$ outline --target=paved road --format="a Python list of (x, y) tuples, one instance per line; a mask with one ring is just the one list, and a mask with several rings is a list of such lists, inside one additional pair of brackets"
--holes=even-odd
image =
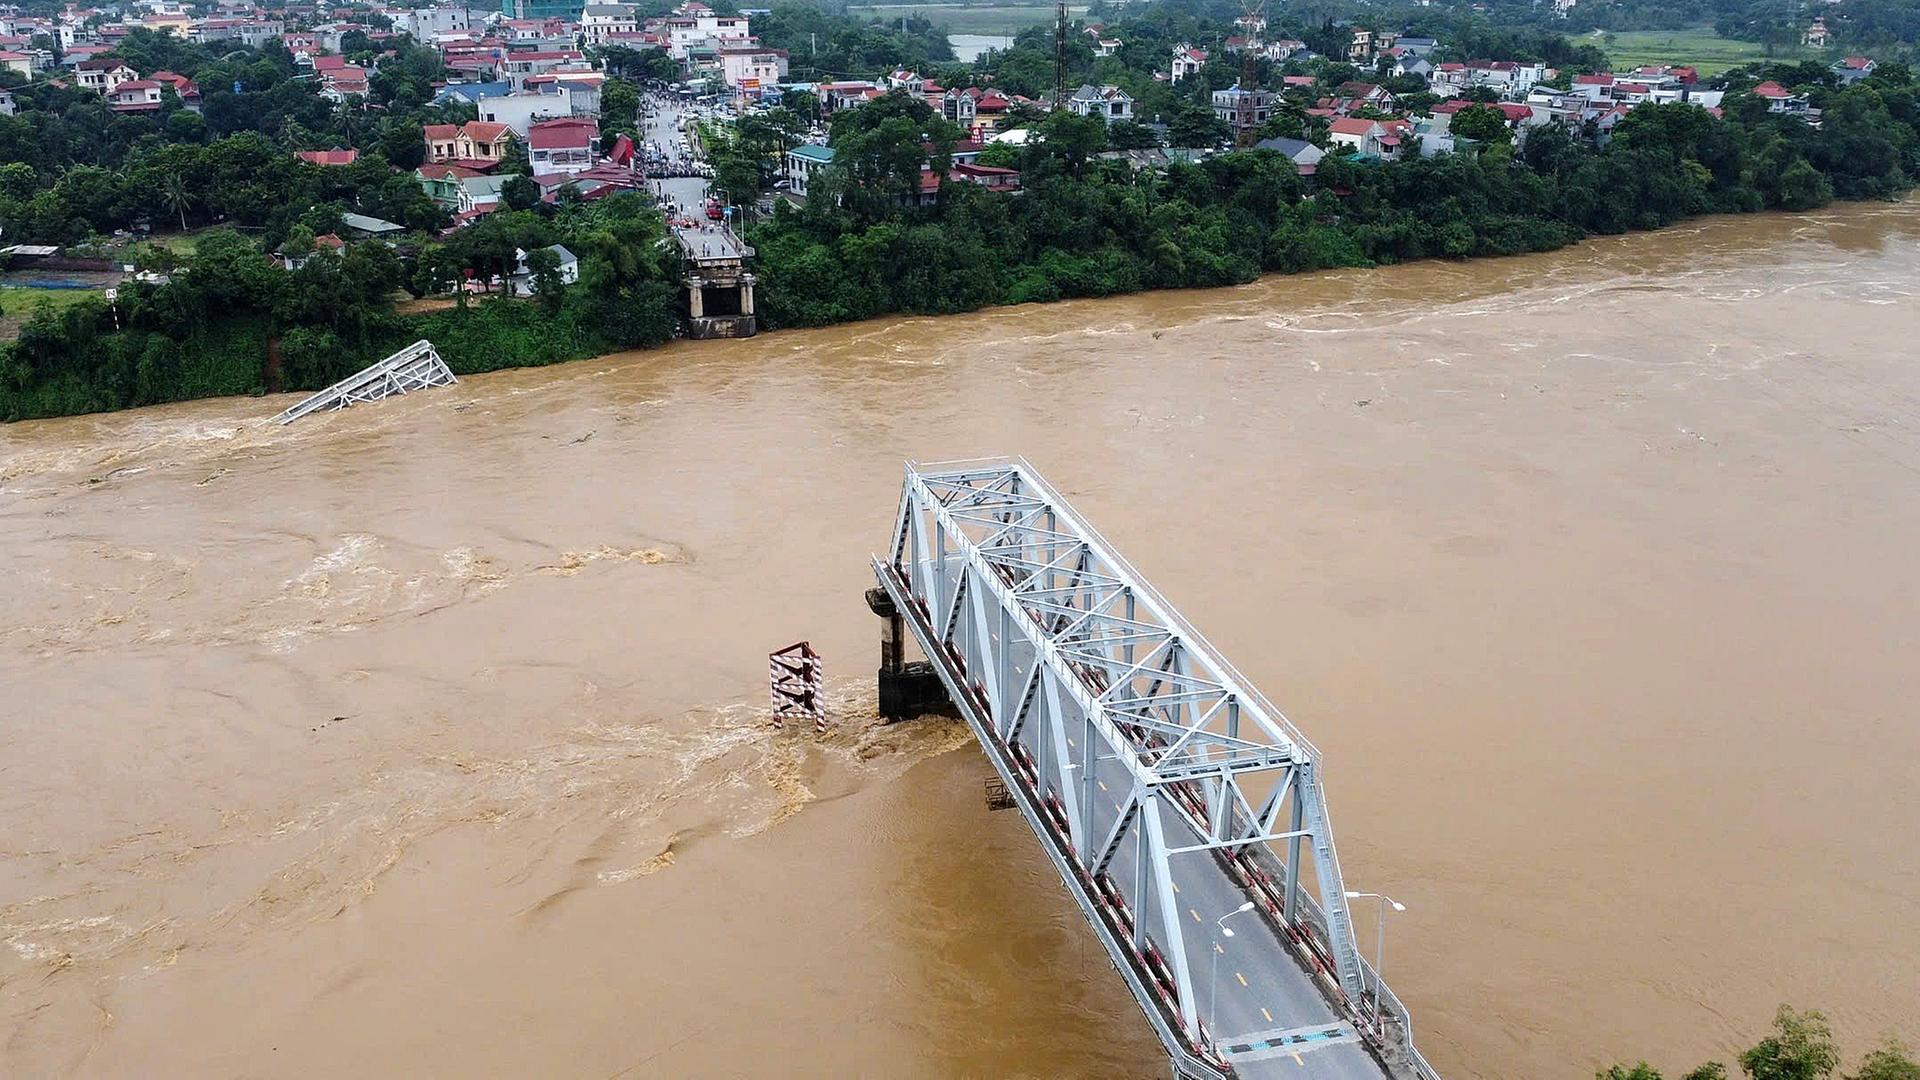
[[(672, 202), (690, 214), (699, 212), (707, 195), (708, 181), (700, 177), (669, 177), (650, 180), (649, 186), (663, 203)], [(644, 139), (650, 143), (656, 143), (673, 153), (679, 138), (679, 124), (684, 113), (683, 109), (669, 102), (657, 104), (654, 113), (645, 119), (642, 129)]]
[[(1226, 920), (1234, 935), (1219, 934), (1217, 921), (1249, 899), (1206, 852), (1173, 856), (1175, 895), (1182, 908), (1184, 939), (1200, 1015), (1239, 1077), (1330, 1078), (1337, 1080), (1381, 1080), (1387, 1075), (1360, 1041), (1351, 1024), (1339, 1017), (1258, 912), (1247, 912)], [(1091, 836), (1104, 836), (1119, 811), (1118, 797), (1129, 788), (1129, 773), (1110, 757), (1096, 762)], [(1131, 882), (1134, 871), (1133, 845), (1123, 842), (1110, 871), (1117, 881)], [(1170, 841), (1190, 834), (1172, 811), (1163, 811), (1163, 828)], [(1085, 753), (1069, 739), (1069, 755), (1078, 763)]]
[(726, 258), (739, 259), (743, 257), (737, 238), (732, 232), (713, 226), (697, 225), (685, 228), (676, 227), (675, 232), (689, 256), (696, 258)]

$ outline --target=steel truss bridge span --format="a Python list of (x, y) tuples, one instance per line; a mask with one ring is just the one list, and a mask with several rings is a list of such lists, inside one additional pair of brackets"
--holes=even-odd
[(1321, 781), (1320, 753), (1022, 459), (908, 465), (888, 553), (873, 560), (877, 579), (1039, 839), (1183, 1076), (1437, 1077), (1412, 1046), (1408, 1015), (1357, 950)]

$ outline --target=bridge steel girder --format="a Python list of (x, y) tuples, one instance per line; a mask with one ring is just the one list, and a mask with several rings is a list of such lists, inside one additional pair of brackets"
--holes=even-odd
[[(1219, 1075), (1202, 1020), (1173, 888), (1172, 859), (1211, 859), (1293, 939), (1319, 959), (1351, 1011), (1380, 996), (1355, 943), (1314, 747), (1232, 667), (1023, 460), (909, 465), (888, 554), (873, 560), (877, 574), (1057, 866), (1183, 1074)], [(1306, 896), (1301, 860), (1304, 840), (1318, 897)], [(1285, 855), (1268, 846), (1285, 839)]]

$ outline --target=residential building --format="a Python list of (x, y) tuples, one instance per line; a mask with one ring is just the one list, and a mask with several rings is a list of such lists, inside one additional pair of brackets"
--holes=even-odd
[(1276, 95), (1268, 91), (1243, 89), (1237, 83), (1228, 89), (1212, 92), (1212, 108), (1217, 117), (1231, 126), (1237, 135), (1256, 130), (1265, 124), (1272, 114), (1277, 100)]
[(294, 156), (301, 161), (320, 166), (335, 167), (350, 165), (358, 160), (359, 153), (357, 149), (336, 147), (329, 150), (308, 150), (296, 151)]
[(1370, 67), (1375, 59), (1375, 35), (1371, 30), (1355, 28), (1352, 32), (1352, 39), (1348, 47), (1346, 60), (1351, 64), (1364, 67)]
[(975, 93), (968, 93), (973, 87), (966, 90), (946, 90), (937, 99), (929, 100), (929, 104), (948, 121), (970, 132), (974, 132), (978, 126), (979, 101)]
[(1177, 83), (1190, 76), (1197, 74), (1205, 64), (1208, 58), (1207, 50), (1195, 48), (1185, 42), (1175, 46), (1172, 53), (1172, 61), (1169, 73), (1169, 82)]
[(600, 97), (605, 78), (604, 73), (587, 70), (570, 70), (564, 69), (528, 77), (523, 92), (539, 95), (563, 95), (568, 103), (565, 115), (598, 117), (600, 110)]
[(1109, 125), (1117, 121), (1131, 121), (1133, 117), (1133, 98), (1115, 84), (1097, 87), (1084, 83), (1065, 103), (1069, 110), (1079, 115), (1099, 117)]
[(1754, 87), (1751, 92), (1756, 96), (1768, 101), (1768, 112), (1799, 116), (1809, 120), (1817, 120), (1820, 112), (1811, 108), (1809, 100), (1806, 96), (1793, 94), (1775, 81), (1766, 81)]
[(581, 172), (592, 166), (597, 156), (595, 146), (598, 136), (598, 123), (590, 119), (572, 117), (538, 122), (532, 125), (529, 132), (529, 159), (534, 175)]
[(723, 80), (727, 85), (744, 91), (757, 92), (769, 89), (787, 76), (789, 59), (787, 50), (747, 45), (735, 46), (723, 46), (717, 50)]
[(498, 97), (482, 97), (475, 107), (481, 121), (505, 125), (522, 138), (528, 137), (534, 125), (539, 122), (574, 116), (571, 89), (557, 85), (548, 93), (524, 92)]
[(450, 102), (458, 102), (477, 106), (484, 97), (504, 97), (512, 93), (512, 87), (504, 81), (489, 82), (449, 83), (437, 93), (432, 100), (432, 104), (438, 105)]
[(351, 212), (341, 213), (342, 226), (357, 239), (362, 238), (374, 238), (395, 236), (405, 232), (404, 226), (382, 219)]
[(137, 79), (121, 82), (105, 95), (111, 109), (117, 113), (157, 112), (161, 107), (161, 84), (154, 80)]
[(829, 115), (842, 109), (858, 106), (881, 95), (882, 91), (877, 84), (867, 81), (842, 81), (816, 84), (815, 92), (820, 101), (822, 113)]
[[(534, 276), (527, 263), (528, 252), (516, 249), (516, 269), (510, 277), (510, 285), (514, 295), (524, 297), (534, 295)], [(579, 259), (564, 246), (556, 244), (544, 249), (553, 253), (558, 259), (558, 273), (561, 283), (571, 285), (579, 279)]]
[(609, 3), (589, 3), (584, 6), (580, 21), (581, 38), (587, 45), (604, 46), (610, 42), (611, 35), (637, 33), (640, 25), (637, 7), (631, 4)]
[(1254, 150), (1271, 150), (1289, 159), (1301, 175), (1312, 175), (1326, 152), (1314, 144), (1301, 139), (1283, 138), (1268, 138), (1254, 144)]
[(529, 76), (547, 73), (559, 68), (585, 64), (585, 54), (575, 49), (558, 50), (532, 50), (508, 51), (502, 58), (502, 75), (514, 90), (523, 88)]
[(438, 6), (387, 11), (395, 30), (409, 34), (419, 43), (431, 44), (442, 34), (466, 32), (474, 25), (470, 11), (465, 6)]
[(475, 120), (459, 125), (428, 125), (423, 128), (428, 160), (435, 163), (449, 162), (485, 169), (496, 165), (509, 156), (516, 134), (506, 123)]
[(747, 42), (751, 38), (749, 18), (717, 15), (703, 4), (688, 3), (682, 5), (660, 24), (666, 35), (666, 51), (675, 59), (685, 61), (693, 49), (700, 48), (714, 49), (724, 45), (735, 45)]
[(575, 23), (580, 19), (585, 0), (501, 0), (500, 13), (509, 20), (542, 21), (557, 19)]
[(13, 116), (17, 114), (17, 106), (11, 92), (0, 88), (0, 116)]
[(1334, 144), (1353, 148), (1360, 156), (1392, 160), (1400, 158), (1413, 134), (1412, 124), (1405, 120), (1384, 121), (1352, 118), (1335, 118), (1330, 122), (1329, 137)]
[(419, 167), (416, 174), (424, 191), (438, 204), (455, 214), (473, 217), (498, 208), (503, 199), (503, 189), (513, 176), (486, 174), (455, 164), (430, 164)]
[(369, 90), (369, 72), (359, 67), (348, 64), (319, 73), (321, 95), (341, 104), (355, 99), (364, 98)]
[(1549, 77), (1546, 67), (1539, 63), (1524, 64), (1510, 61), (1475, 60), (1464, 63), (1451, 62), (1438, 65), (1430, 79), (1432, 91), (1443, 96), (1459, 96), (1470, 86), (1488, 86), (1510, 97), (1523, 97), (1534, 85)]
[(1873, 59), (1860, 56), (1851, 56), (1835, 62), (1829, 69), (1841, 86), (1847, 86), (1860, 81), (1872, 75), (1877, 66)]
[(818, 173), (831, 165), (834, 155), (832, 148), (822, 145), (805, 144), (791, 148), (784, 156), (783, 171), (789, 186), (788, 190), (794, 195), (803, 198), (808, 194), (809, 185)]
[(1816, 16), (1802, 36), (1802, 45), (1813, 48), (1825, 48), (1829, 45), (1831, 34), (1822, 17)]
[(139, 75), (122, 61), (115, 59), (88, 59), (75, 64), (75, 82), (80, 88), (93, 90), (106, 94), (122, 83), (137, 79)]

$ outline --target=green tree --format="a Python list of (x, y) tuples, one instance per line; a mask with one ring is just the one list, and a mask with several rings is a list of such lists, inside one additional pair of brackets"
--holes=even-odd
[(178, 171), (166, 175), (162, 181), (160, 197), (167, 209), (178, 217), (180, 229), (183, 233), (187, 230), (186, 212), (192, 201), (184, 178)]
[(527, 251), (524, 261), (531, 276), (533, 292), (542, 308), (551, 313), (557, 313), (564, 304), (566, 285), (561, 276), (559, 255), (549, 247)]
[(1782, 1004), (1776, 1014), (1773, 1033), (1740, 1056), (1740, 1064), (1753, 1080), (1820, 1080), (1831, 1075), (1839, 1064), (1839, 1055), (1834, 1046), (1830, 1027), (1824, 1015), (1817, 1011), (1797, 1012), (1790, 1006)]
[(1511, 131), (1501, 110), (1491, 105), (1470, 105), (1455, 114), (1449, 129), (1453, 135), (1489, 145), (1505, 145), (1511, 141)]
[(1229, 139), (1232, 133), (1230, 126), (1209, 108), (1195, 104), (1189, 104), (1173, 114), (1168, 122), (1168, 141), (1170, 145), (1186, 148), (1215, 146)]
[(1108, 147), (1117, 150), (1149, 149), (1160, 146), (1159, 138), (1152, 129), (1133, 121), (1121, 120), (1108, 125), (1105, 133)]
[(1905, 1046), (1896, 1040), (1889, 1039), (1884, 1045), (1869, 1053), (1858, 1071), (1849, 1075), (1847, 1080), (1920, 1080), (1920, 1063), (1916, 1063)]
[(518, 211), (528, 210), (539, 204), (541, 197), (539, 186), (527, 175), (514, 175), (507, 178), (501, 189), (502, 199), (510, 209)]

